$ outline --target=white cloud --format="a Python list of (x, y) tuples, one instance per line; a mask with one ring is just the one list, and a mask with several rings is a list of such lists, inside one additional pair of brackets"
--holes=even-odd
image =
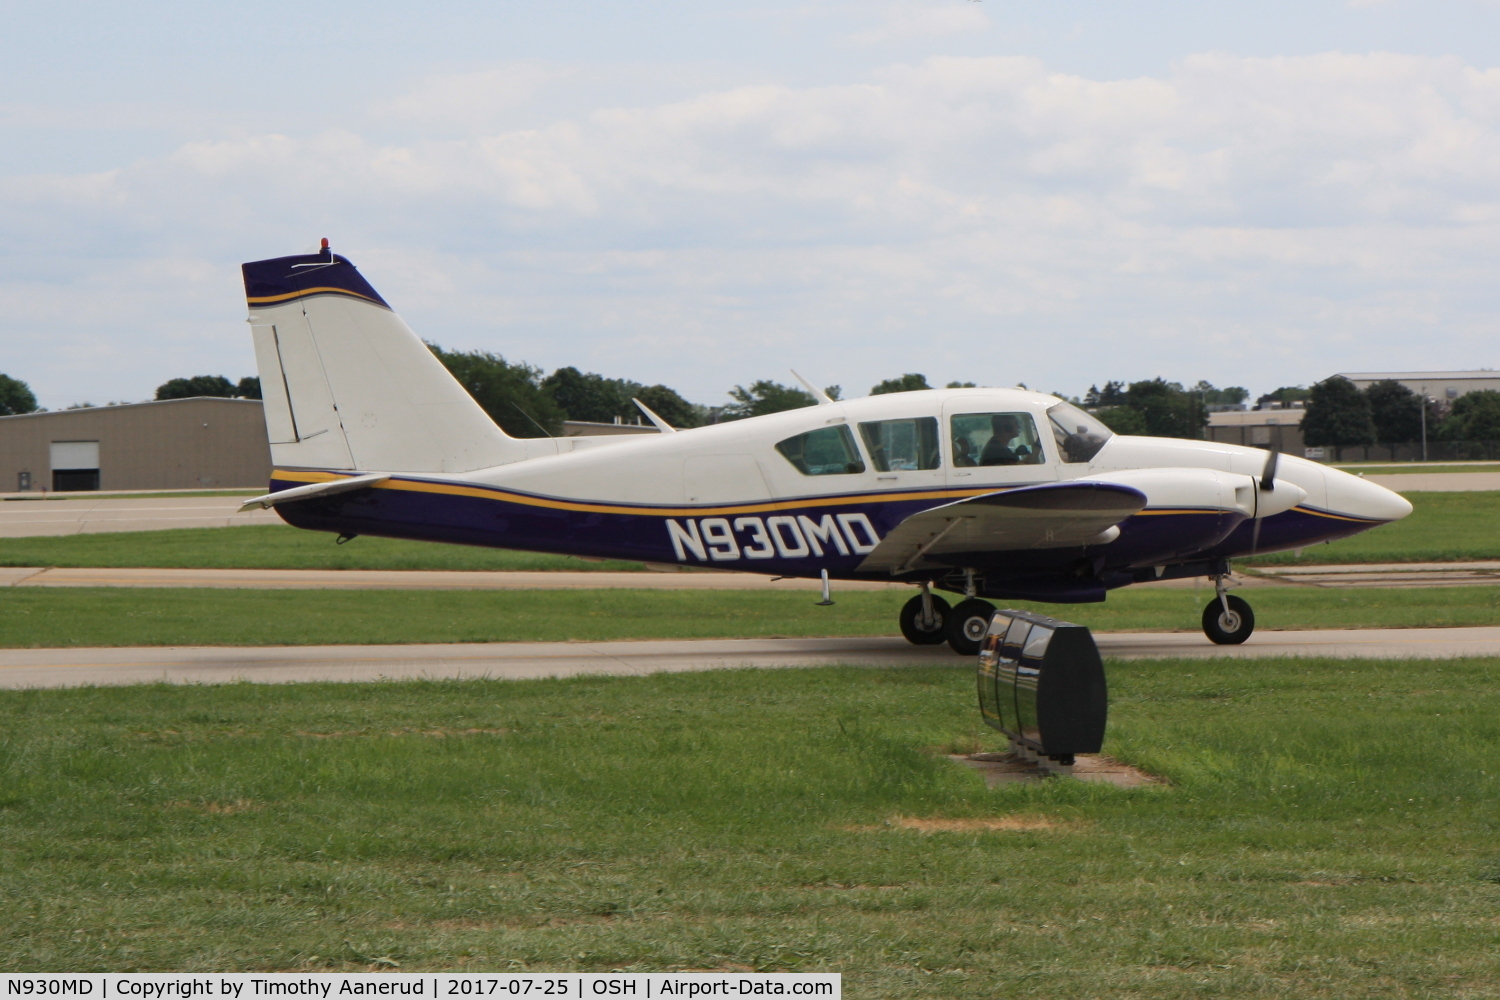
[[(1500, 75), (1456, 61), (1384, 54), (1255, 59), (1202, 53), (1160, 78), (1091, 81), (1024, 58), (933, 59), (839, 86), (756, 85), (705, 91), (685, 100), (595, 110), (528, 129), (480, 129), (525, 97), (535, 67), (433, 79), (382, 106), (378, 118), (458, 115), (460, 136), (390, 143), (361, 128), (197, 141), (164, 156), (92, 175), (0, 179), (0, 235), (11, 247), (59, 247), (0, 280), (8, 331), (54, 331), (58, 343), (83, 345), (64, 362), (29, 340), (7, 354), (29, 362), (53, 404), (71, 402), (60, 382), (101, 359), (93, 378), (131, 379), (137, 396), (193, 360), (235, 376), (249, 365), (232, 288), (235, 261), (303, 250), (324, 234), (348, 251), (422, 334), (446, 344), (487, 347), (550, 367), (567, 364), (673, 385), (712, 402), (731, 384), (798, 366), (857, 391), (895, 372), (1081, 390), (1094, 381), (1155, 375), (1270, 385), (1355, 368), (1495, 365), (1493, 272), (1500, 238)], [(454, 113), (455, 94), (498, 92)], [(89, 388), (88, 396), (119, 398), (127, 389)]]
[(990, 20), (975, 0), (951, 0), (938, 4), (890, 4), (882, 11), (880, 22), (877, 26), (850, 35), (849, 40), (857, 44), (868, 45), (948, 36), (983, 31), (990, 27)]

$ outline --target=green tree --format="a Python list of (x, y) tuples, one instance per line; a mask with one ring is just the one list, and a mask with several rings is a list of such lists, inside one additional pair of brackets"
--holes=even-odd
[(558, 369), (541, 382), (541, 386), (562, 408), (568, 419), (612, 424), (617, 416), (623, 421), (632, 421), (641, 415), (630, 399), (644, 388), (638, 383), (617, 379), (610, 379), (595, 373), (583, 373), (571, 366)]
[(248, 376), (241, 379), (236, 387), (235, 395), (240, 398), (259, 400), (262, 399), (260, 380), (258, 376)]
[(1179, 383), (1166, 381), (1159, 378), (1131, 383), (1125, 393), (1125, 405), (1141, 414), (1144, 420), (1147, 434), (1160, 437), (1201, 438), (1207, 422), (1207, 410), (1203, 401), (1197, 393), (1188, 391)]
[(35, 412), (39, 409), (35, 396), (27, 383), (4, 374), (0, 374), (0, 416), (24, 414)]
[(1108, 381), (1102, 391), (1096, 385), (1092, 385), (1084, 397), (1084, 407), (1091, 409), (1102, 407), (1113, 407), (1125, 405), (1126, 401), (1125, 383), (1117, 381)]
[(1491, 442), (1500, 441), (1500, 392), (1492, 390), (1479, 390), (1462, 395), (1453, 402), (1449, 416), (1442, 423), (1438, 436), (1450, 440)]
[(237, 395), (237, 386), (222, 375), (202, 375), (190, 378), (178, 378), (172, 379), (158, 387), (154, 398), (159, 401), (197, 397), (210, 397), (231, 398)]
[(704, 407), (690, 403), (675, 391), (663, 385), (654, 385), (642, 388), (635, 394), (638, 399), (673, 427), (682, 428), (689, 428), (701, 426), (706, 422), (707, 415)]
[(1381, 380), (1373, 383), (1364, 391), (1369, 403), (1376, 440), (1394, 451), (1394, 445), (1418, 440), (1421, 434), (1422, 422), (1422, 403), (1418, 396), (1402, 383), (1392, 380)]
[(887, 379), (871, 388), (870, 395), (875, 395), (932, 389), (924, 375), (915, 373), (908, 373), (896, 378)]
[(1096, 409), (1092, 411), (1097, 418), (1116, 433), (1128, 435), (1143, 435), (1149, 432), (1144, 414), (1140, 411), (1127, 406), (1115, 406)]
[(1372, 419), (1369, 398), (1348, 380), (1340, 376), (1334, 376), (1314, 385), (1310, 390), (1304, 418), (1301, 425), (1305, 442), (1312, 446), (1360, 446), (1373, 444), (1376, 439), (1376, 430)]
[(969, 381), (959, 381), (958, 380), (947, 382), (945, 387), (950, 389), (957, 388), (971, 388), (976, 387), (976, 383)]
[[(757, 380), (748, 389), (738, 384), (727, 393), (736, 401), (722, 409), (722, 419), (726, 421), (758, 416), (815, 405), (816, 401), (811, 394), (799, 388), (790, 387), (770, 380)], [(836, 393), (830, 392), (830, 396), (837, 398)]]
[(1220, 389), (1205, 380), (1200, 380), (1190, 391), (1199, 395), (1204, 403), (1210, 405), (1237, 405), (1242, 403), (1249, 397), (1249, 390), (1243, 387), (1233, 386)]
[(565, 414), (562, 408), (542, 386), (542, 370), (523, 363), (509, 363), (501, 356), (486, 351), (451, 352), (429, 342), (429, 347), (455, 378), (503, 430), (512, 437), (524, 438), (559, 434)]

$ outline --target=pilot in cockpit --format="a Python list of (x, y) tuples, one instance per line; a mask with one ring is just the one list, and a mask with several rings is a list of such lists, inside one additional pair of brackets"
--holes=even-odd
[(1023, 462), (1031, 450), (1023, 443), (1015, 443), (1021, 431), (1015, 416), (1011, 414), (992, 414), (991, 419), (992, 435), (982, 450), (978, 463), (981, 466), (1011, 465)]

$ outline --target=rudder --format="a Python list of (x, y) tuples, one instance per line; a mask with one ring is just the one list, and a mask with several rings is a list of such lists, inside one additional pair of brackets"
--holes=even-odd
[(526, 446), (502, 431), (346, 258), (330, 253), (325, 242), (322, 253), (245, 263), (242, 267), (273, 460), (278, 467), (394, 472), (467, 472), (528, 458)]

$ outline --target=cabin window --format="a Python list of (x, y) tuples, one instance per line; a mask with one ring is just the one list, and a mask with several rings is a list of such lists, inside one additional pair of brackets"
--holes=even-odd
[(1062, 402), (1050, 407), (1047, 412), (1056, 441), (1065, 463), (1081, 463), (1090, 461), (1113, 435), (1112, 431), (1095, 417), (1070, 403)]
[(845, 424), (817, 429), (776, 443), (776, 449), (804, 475), (829, 475), (863, 473), (865, 468), (850, 430)]
[(938, 421), (932, 417), (865, 422), (858, 426), (875, 470), (882, 472), (938, 469), (940, 464)]
[(950, 418), (954, 465), (959, 467), (1043, 464), (1045, 460), (1032, 415), (1025, 412), (987, 412), (955, 415)]

